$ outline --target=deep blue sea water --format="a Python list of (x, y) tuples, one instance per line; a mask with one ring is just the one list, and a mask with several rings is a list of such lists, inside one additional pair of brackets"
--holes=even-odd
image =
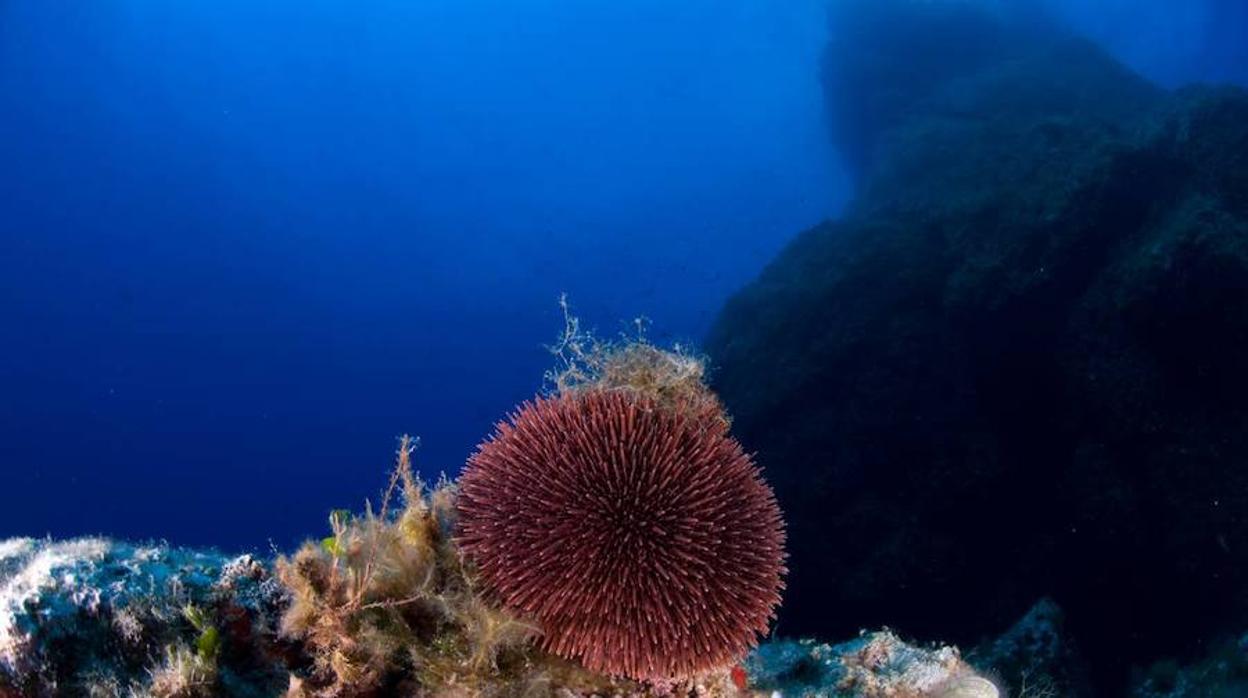
[[(456, 472), (474, 445), (511, 406), (537, 391), (551, 358), (542, 348), (562, 327), (556, 298), (565, 291), (587, 323), (608, 336), (647, 315), (655, 341), (699, 341), (727, 296), (750, 279), (800, 230), (838, 213), (853, 193), (828, 136), (817, 66), (826, 34), (824, 1), (701, 0), (600, 3), (565, 0), (209, 1), (205, 2), (4, 0), (0, 16), (0, 536), (98, 533), (238, 548), (284, 547), (320, 529), (330, 508), (357, 505), (380, 488), (398, 433), (423, 437), (417, 463), (427, 476)], [(1198, 79), (1248, 82), (1248, 6), (1236, 0), (1152, 2), (1054, 0), (1046, 9), (1166, 86)]]

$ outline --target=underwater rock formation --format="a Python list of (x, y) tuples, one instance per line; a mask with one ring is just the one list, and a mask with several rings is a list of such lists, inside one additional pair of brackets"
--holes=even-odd
[(249, 555), (230, 557), (213, 551), (180, 549), (159, 544), (135, 545), (99, 538), (53, 541), (19, 538), (0, 542), (0, 696), (127, 695), (132, 688), (158, 682), (167, 687), (186, 689), (161, 695), (200, 695), (174, 682), (196, 679), (226, 688), (232, 696), (272, 696), (284, 689), (288, 677), (279, 662), (281, 650), (273, 641), (284, 594), (265, 565)]
[(955, 648), (944, 646), (921, 648), (903, 642), (891, 631), (864, 633), (854, 640), (835, 645), (822, 644), (810, 640), (769, 642), (756, 649), (745, 662), (750, 685), (762, 691), (773, 690), (785, 696), (852, 696), (866, 698), (893, 696), (924, 696), (934, 698), (997, 698), (999, 691), (992, 683), (977, 674), (963, 660)]
[[(235, 557), (158, 545), (137, 546), (100, 538), (66, 541), (0, 540), (0, 696), (308, 696), (308, 683), (290, 675), (304, 675), (312, 661), (306, 648), (279, 639), (278, 618), (289, 610), (291, 599), (276, 582), (272, 564), (247, 555)], [(496, 675), (493, 685), (442, 683), (435, 690), (416, 687), (400, 695), (467, 696), (714, 696), (818, 696), (853, 698), (882, 698), (890, 696), (953, 696), (949, 688), (978, 676), (953, 648), (913, 646), (884, 631), (833, 646), (809, 642), (766, 642), (744, 662), (744, 670), (724, 668), (689, 681), (646, 685), (594, 676), (552, 658), (528, 664), (519, 674), (535, 670), (541, 679), (509, 684), (507, 675)], [(447, 659), (437, 652), (456, 653), (454, 646), (420, 646), (433, 664)], [(211, 627), (221, 636), (206, 641)]]
[(1066, 622), (1063, 612), (1051, 599), (1041, 599), (1020, 619), (1000, 636), (984, 643), (970, 652), (968, 658), (976, 666), (985, 670), (1013, 689), (1014, 695), (1027, 696), (1060, 696), (1064, 698), (1081, 698), (1092, 694), (1086, 667), (1075, 643), (1066, 630)]
[(1043, 595), (1055, 598), (1101, 689), (1122, 693), (1129, 665), (1187, 651), (1221, 630), (1245, 626), (1248, 605), (1248, 366), (1242, 355), (1248, 335), (1248, 92), (1232, 88), (1195, 87), (1169, 93), (1152, 86), (1083, 41), (974, 9), (970, 2), (843, 2), (823, 70), (836, 136), (858, 176), (858, 196), (842, 219), (807, 230), (725, 307), (708, 340), (715, 386), (734, 417), (734, 431), (768, 473), (789, 522), (791, 575), (778, 628), (784, 633), (843, 632), (882, 625), (969, 642), (1000, 631)]
[(1215, 644), (1205, 655), (1186, 665), (1171, 661), (1158, 662), (1135, 676), (1130, 693), (1131, 698), (1204, 698), (1208, 697), (1231, 698), (1248, 695), (1248, 633)]

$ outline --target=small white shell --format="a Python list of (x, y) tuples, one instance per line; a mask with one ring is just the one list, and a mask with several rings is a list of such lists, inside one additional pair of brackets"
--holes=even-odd
[(965, 676), (952, 681), (939, 693), (939, 698), (999, 698), (1000, 692), (993, 683), (979, 676)]

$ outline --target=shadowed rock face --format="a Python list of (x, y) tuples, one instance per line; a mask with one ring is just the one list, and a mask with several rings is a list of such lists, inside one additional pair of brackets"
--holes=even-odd
[(835, 135), (859, 176), (859, 197), (843, 219), (806, 231), (725, 307), (708, 341), (716, 386), (735, 418), (734, 430), (769, 474), (789, 520), (792, 560), (780, 629), (784, 634), (837, 633), (886, 623), (908, 633), (967, 641), (1004, 628), (1042, 594), (1058, 600), (1102, 685), (1120, 689), (1126, 664), (1189, 649), (1193, 640), (1246, 617), (1242, 591), (1248, 581), (1248, 180), (1248, 92), (1229, 88), (1192, 88), (1169, 94), (1151, 86), (1085, 42), (1012, 24), (956, 2), (876, 2), (869, 11), (853, 5), (837, 20), (823, 70)]

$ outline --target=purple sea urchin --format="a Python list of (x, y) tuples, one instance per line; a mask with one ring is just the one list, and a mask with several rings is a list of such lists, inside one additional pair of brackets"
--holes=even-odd
[(507, 606), (539, 623), (545, 649), (580, 661), (591, 670), (642, 679), (685, 676), (737, 660), (767, 629), (783, 589), (784, 529), (776, 499), (750, 458), (730, 435), (719, 407), (666, 407), (627, 391), (589, 390), (526, 402), (477, 449), (459, 482), (460, 546), (477, 565), (485, 585)]

